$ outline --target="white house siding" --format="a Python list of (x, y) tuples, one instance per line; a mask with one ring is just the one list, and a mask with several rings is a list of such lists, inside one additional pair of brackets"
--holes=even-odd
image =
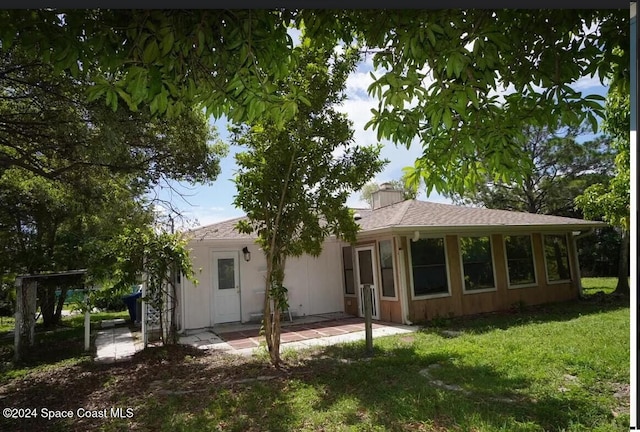
[(191, 245), (191, 254), (195, 273), (195, 277), (198, 281), (197, 285), (190, 281), (185, 279), (183, 282), (183, 291), (182, 295), (183, 303), (183, 315), (184, 329), (191, 329), (208, 327), (210, 324), (210, 309), (211, 291), (209, 255), (209, 248), (201, 243), (196, 245)]
[[(246, 323), (262, 312), (264, 296), (264, 278), (266, 274), (266, 259), (255, 243), (245, 240), (210, 240), (198, 241), (194, 240), (190, 244), (192, 259), (198, 285), (183, 280), (183, 307), (184, 329), (188, 330), (209, 327), (215, 324), (215, 318), (212, 314), (211, 309), (213, 283), (212, 278), (212, 253), (217, 252), (238, 252), (240, 294), (241, 300), (241, 320)], [(326, 241), (321, 255), (317, 258), (306, 256), (287, 260), (285, 285), (289, 290), (289, 302), (292, 313), (299, 316), (342, 311), (343, 307), (340, 261), (340, 243), (333, 239)], [(245, 245), (250, 249), (251, 259), (248, 263), (243, 259), (242, 249)]]
[(343, 302), (340, 251), (340, 243), (333, 238), (325, 242), (321, 255), (315, 258), (307, 255), (298, 258), (287, 260), (285, 285), (288, 289), (290, 310), (300, 316), (342, 311), (344, 307)]

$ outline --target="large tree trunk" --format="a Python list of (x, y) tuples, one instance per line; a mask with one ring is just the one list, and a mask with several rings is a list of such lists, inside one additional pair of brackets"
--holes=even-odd
[(55, 286), (48, 283), (38, 284), (38, 298), (44, 327), (49, 328), (54, 327), (57, 323), (55, 317)]
[(61, 314), (67, 295), (68, 288), (67, 287), (63, 287), (62, 286), (60, 295), (57, 301), (57, 303), (54, 314), (54, 323), (57, 324), (61, 322)]
[(280, 339), (281, 335), (280, 318), (282, 311), (282, 296), (284, 295), (281, 289), (284, 277), (284, 267), (285, 259), (277, 256), (272, 256), (268, 261), (272, 263), (267, 272), (265, 291), (264, 315), (263, 320), (264, 323), (265, 337), (270, 358), (272, 363), (275, 367), (279, 367), (281, 362), (280, 353)]
[(622, 239), (620, 247), (620, 256), (618, 268), (618, 282), (614, 293), (626, 296), (630, 296), (630, 289), (628, 277), (629, 277), (629, 248), (630, 244), (629, 231), (624, 229), (622, 231)]

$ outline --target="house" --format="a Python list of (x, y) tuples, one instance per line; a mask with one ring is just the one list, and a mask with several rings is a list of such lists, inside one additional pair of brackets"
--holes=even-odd
[[(507, 309), (518, 304), (529, 305), (570, 300), (577, 297), (581, 291), (579, 266), (576, 249), (576, 238), (589, 234), (604, 223), (570, 218), (477, 208), (403, 199), (402, 192), (384, 185), (372, 196), (372, 209), (358, 209), (355, 217), (361, 227), (356, 244), (350, 245), (334, 238), (327, 239), (320, 257), (304, 256), (287, 260), (285, 285), (288, 289), (290, 312), (295, 316), (340, 312), (363, 316), (363, 293), (372, 293), (372, 318), (397, 323), (414, 323), (441, 317), (466, 315)], [(224, 322), (245, 322), (260, 318), (263, 306), (266, 260), (251, 236), (237, 232), (234, 228), (239, 218), (195, 229), (190, 232), (190, 245), (199, 284), (194, 285), (185, 280), (181, 292), (181, 329), (186, 330), (208, 327)]]

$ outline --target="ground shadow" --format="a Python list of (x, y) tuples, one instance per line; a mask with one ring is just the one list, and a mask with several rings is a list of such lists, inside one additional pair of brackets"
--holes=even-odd
[(537, 323), (570, 321), (581, 316), (603, 313), (629, 308), (629, 298), (607, 294), (586, 296), (582, 299), (572, 300), (567, 302), (530, 306), (516, 306), (510, 310), (469, 316), (458, 317), (440, 318), (421, 324), (421, 331), (429, 333), (438, 332), (444, 329), (458, 330), (473, 334), (480, 334), (499, 329), (505, 330), (509, 328)]

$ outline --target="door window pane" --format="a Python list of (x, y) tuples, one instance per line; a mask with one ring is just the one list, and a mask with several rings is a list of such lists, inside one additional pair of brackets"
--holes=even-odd
[(235, 280), (234, 259), (232, 258), (217, 259), (218, 271), (218, 289), (222, 290), (227, 289), (235, 289)]
[(372, 264), (372, 255), (371, 250), (359, 250), (358, 253), (359, 273), (360, 279), (360, 284), (368, 284), (372, 285), (374, 284)]

